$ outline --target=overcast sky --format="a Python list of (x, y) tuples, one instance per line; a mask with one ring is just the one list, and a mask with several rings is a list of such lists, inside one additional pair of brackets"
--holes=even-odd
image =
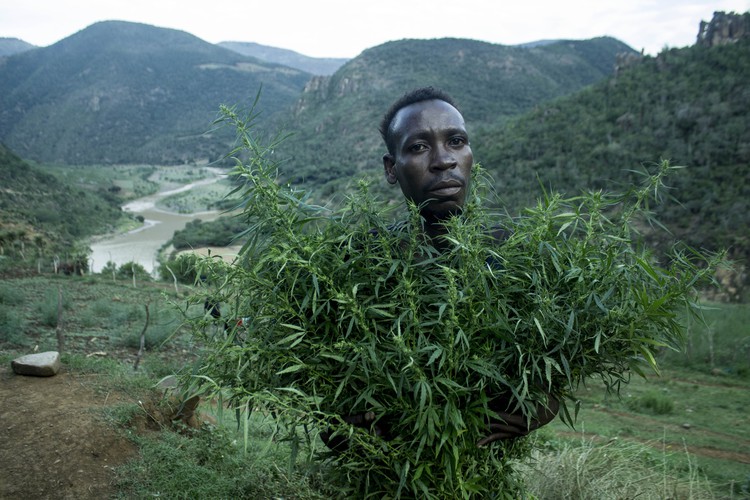
[(714, 11), (734, 11), (740, 13), (750, 10), (750, 0), (366, 0), (0, 0), (0, 37), (18, 38), (38, 46), (50, 45), (98, 21), (107, 20), (125, 20), (186, 31), (209, 42), (234, 41), (254, 42), (294, 50), (306, 55), (320, 57), (354, 57), (365, 49), (388, 41), (409, 38), (468, 38), (509, 45), (545, 39), (585, 39), (606, 35), (615, 37), (636, 49), (654, 56), (665, 47), (681, 47), (694, 44), (701, 20), (710, 21)]

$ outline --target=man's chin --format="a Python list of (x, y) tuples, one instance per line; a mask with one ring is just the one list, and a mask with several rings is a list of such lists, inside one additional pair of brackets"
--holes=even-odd
[(451, 202), (429, 203), (421, 212), (422, 216), (428, 221), (437, 221), (446, 220), (461, 213), (463, 209), (463, 205), (453, 201)]

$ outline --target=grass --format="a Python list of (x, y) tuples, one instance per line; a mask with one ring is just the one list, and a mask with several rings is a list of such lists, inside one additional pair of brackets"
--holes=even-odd
[[(0, 362), (8, 364), (15, 356), (28, 353), (35, 345), (41, 350), (56, 349), (55, 329), (44, 322), (39, 312), (47, 291), (62, 288), (68, 308), (62, 314), (69, 351), (62, 356), (66, 368), (74, 373), (103, 375), (89, 378), (103, 394), (115, 390), (127, 395), (127, 401), (115, 403), (107, 410), (107, 419), (140, 446), (140, 457), (118, 471), (120, 498), (143, 498), (157, 495), (170, 498), (329, 498), (337, 496), (327, 483), (327, 465), (308, 460), (310, 451), (301, 450), (290, 468), (291, 447), (274, 437), (272, 420), (255, 413), (248, 422), (246, 453), (244, 425), (238, 429), (232, 412), (211, 410), (219, 425), (207, 425), (196, 431), (173, 432), (165, 427), (161, 432), (137, 433), (129, 424), (145, 411), (138, 404), (159, 380), (189, 364), (199, 348), (179, 334), (164, 344), (155, 341), (135, 374), (131, 368), (136, 348), (123, 340), (128, 332), (138, 336), (143, 326), (143, 303), (151, 303), (154, 329), (172, 330), (168, 301), (183, 302), (188, 289), (182, 286), (178, 296), (169, 284), (153, 283), (134, 289), (128, 279), (114, 284), (109, 277), (38, 276), (0, 281), (0, 335), (5, 325), (14, 324), (13, 334), (0, 337)], [(704, 327), (691, 325), (692, 345), (689, 357), (664, 352), (662, 375), (635, 379), (621, 389), (622, 400), (606, 393), (602, 384), (593, 379), (575, 395), (582, 403), (575, 431), (556, 420), (537, 434), (533, 459), (522, 466), (530, 492), (538, 498), (747, 498), (750, 493), (750, 465), (746, 462), (750, 445), (750, 380), (741, 364), (749, 305), (719, 305)], [(715, 328), (711, 344), (707, 340), (708, 333), (700, 328)], [(106, 356), (85, 356), (93, 352), (107, 352)]]
[[(674, 452), (665, 450), (658, 441), (648, 444), (644, 444), (614, 439), (601, 443), (592, 438), (581, 437), (580, 441), (553, 441), (554, 447), (534, 451), (531, 459), (522, 466), (526, 477), (529, 493), (539, 500), (566, 498), (599, 500), (616, 498), (661, 499), (673, 498), (712, 499), (716, 497), (711, 484), (692, 462), (690, 454), (685, 450)], [(682, 454), (689, 467), (687, 473), (674, 469), (674, 455)]]

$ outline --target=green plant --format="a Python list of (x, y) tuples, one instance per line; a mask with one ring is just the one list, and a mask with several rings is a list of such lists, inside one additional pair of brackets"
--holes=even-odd
[(136, 279), (141, 280), (151, 280), (151, 276), (149, 272), (145, 269), (143, 265), (133, 261), (122, 264), (118, 269), (117, 272), (118, 277), (125, 279), (131, 279), (135, 276)]
[(20, 304), (24, 301), (25, 297), (23, 290), (5, 283), (0, 283), (0, 305), (14, 306)]
[(24, 343), (24, 330), (21, 319), (17, 312), (12, 308), (0, 303), (0, 343), (20, 344)]
[[(224, 394), (238, 412), (256, 410), (273, 413), (293, 451), (315, 442), (298, 428), (332, 429), (347, 440), (348, 448), (332, 458), (343, 493), (366, 496), (480, 497), (493, 492), (514, 498), (521, 489), (512, 461), (529, 453), (523, 440), (476, 446), (487, 433), (490, 399), (502, 393), (530, 419), (550, 393), (563, 400), (583, 379), (600, 375), (610, 390), (616, 391), (632, 372), (656, 367), (655, 348), (681, 346), (684, 330), (674, 313), (677, 307), (693, 308), (693, 287), (707, 280), (715, 263), (687, 249), (674, 252), (667, 268), (657, 266), (646, 249), (639, 245), (634, 225), (648, 215), (649, 202), (671, 168), (667, 162), (640, 187), (622, 196), (595, 192), (571, 198), (547, 194), (518, 220), (504, 219), (484, 208), (481, 176), (474, 178), (472, 197), (462, 216), (447, 221), (449, 248), (439, 253), (421, 231), (418, 207), (410, 206), (406, 218), (393, 224), (386, 205), (373, 200), (365, 186), (340, 209), (332, 211), (312, 205), (304, 194), (278, 185), (268, 156), (279, 144), (259, 145), (250, 134), (251, 123), (225, 108), (226, 118), (238, 128), (241, 145), (233, 154), (250, 153), (246, 163), (238, 163), (237, 172), (246, 182), (240, 191), (249, 238), (236, 267), (207, 258), (199, 263), (198, 272), (218, 284), (222, 301), (231, 305), (230, 316), (250, 319), (222, 336), (206, 328), (205, 317), (193, 319), (195, 337), (207, 345), (206, 355), (193, 381), (207, 391)], [(343, 416), (374, 413), (377, 426), (387, 429), (388, 437), (345, 423)], [(501, 220), (512, 233), (501, 243), (488, 231)], [(563, 404), (563, 418), (574, 419)]]
[[(54, 327), (58, 326), (58, 315), (60, 306), (62, 307), (62, 311), (64, 311), (70, 307), (65, 294), (60, 287), (60, 289), (49, 289), (45, 291), (43, 300), (37, 304), (37, 308), (39, 315), (39, 319), (45, 326)], [(62, 299), (62, 304), (59, 303)]]
[(685, 352), (664, 351), (660, 356), (664, 363), (670, 366), (689, 367), (707, 372), (719, 373), (728, 376), (750, 377), (750, 366), (747, 361), (750, 357), (750, 336), (747, 332), (747, 326), (750, 322), (750, 307), (746, 304), (731, 304), (713, 303), (705, 306), (702, 311), (702, 321), (687, 317), (683, 320), (687, 327), (686, 346)]
[(196, 263), (199, 258), (198, 254), (188, 253), (179, 255), (160, 264), (159, 269), (160, 278), (165, 281), (173, 281), (173, 273), (178, 282), (186, 284), (193, 284), (197, 282), (196, 269)]
[[(181, 319), (173, 308), (168, 307), (161, 303), (151, 303), (149, 307), (149, 323), (145, 333), (145, 346), (149, 349), (159, 348), (172, 337), (182, 324)], [(137, 349), (140, 345), (140, 337), (145, 321), (145, 310), (142, 305), (140, 307), (133, 305), (125, 311), (127, 318), (120, 329), (120, 339), (123, 345)]]
[(674, 404), (673, 400), (663, 393), (651, 391), (638, 397), (628, 401), (628, 406), (631, 410), (659, 415), (671, 414), (674, 410)]

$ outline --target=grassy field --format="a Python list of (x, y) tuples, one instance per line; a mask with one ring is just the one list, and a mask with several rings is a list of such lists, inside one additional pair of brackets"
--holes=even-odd
[[(717, 305), (707, 313), (707, 326), (690, 324), (690, 354), (663, 353), (663, 371), (646, 379), (635, 378), (621, 390), (621, 398), (604, 393), (602, 384), (593, 379), (576, 393), (581, 408), (575, 430), (556, 421), (536, 434), (534, 459), (521, 465), (531, 492), (539, 498), (748, 498), (750, 487), (750, 338), (748, 327), (750, 305)], [(161, 378), (187, 367), (201, 351), (182, 330), (178, 307), (192, 291), (189, 287), (147, 282), (118, 281), (102, 276), (71, 277), (33, 276), (0, 281), (0, 361), (6, 363), (21, 353), (56, 349), (58, 292), (63, 296), (62, 324), (66, 342), (64, 361), (69, 370), (93, 375), (86, 379), (104, 391), (135, 385), (140, 399)], [(311, 433), (312, 448), (301, 450), (290, 464), (290, 447), (275, 440), (272, 421), (259, 414), (238, 428), (232, 411), (221, 411), (221, 405), (202, 405), (216, 423), (188, 432), (175, 432), (167, 425), (159, 432), (139, 433), (132, 424), (144, 411), (138, 399), (114, 404), (105, 412), (114, 432), (124, 433), (139, 447), (140, 457), (118, 469), (118, 491), (121, 498), (145, 498), (157, 494), (170, 498), (190, 497), (329, 498), (336, 495), (325, 474), (329, 465), (309, 459), (322, 443)], [(148, 305), (150, 320), (145, 339), (148, 349), (138, 372), (132, 370)], [(202, 307), (187, 314), (203, 314)]]

